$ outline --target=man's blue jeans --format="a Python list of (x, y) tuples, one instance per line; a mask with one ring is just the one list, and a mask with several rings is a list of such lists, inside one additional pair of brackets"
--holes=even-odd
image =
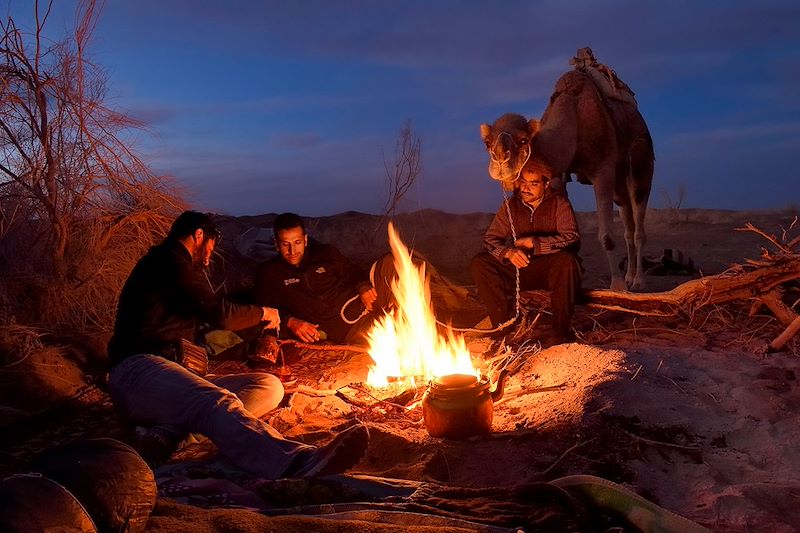
[(258, 418), (279, 405), (283, 395), (283, 388), (278, 377), (263, 373), (255, 373), (213, 377), (206, 379), (192, 373), (176, 363), (155, 355), (139, 354), (127, 358), (111, 370), (109, 384), (110, 393), (115, 406), (121, 414), (136, 424), (172, 426), (182, 433), (200, 433), (211, 439), (225, 457), (242, 469), (258, 476), (273, 479), (280, 478), (300, 452), (314, 447), (284, 438), (273, 428)]

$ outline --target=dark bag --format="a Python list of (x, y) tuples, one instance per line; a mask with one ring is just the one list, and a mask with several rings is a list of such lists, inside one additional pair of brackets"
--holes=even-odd
[(192, 372), (200, 376), (204, 376), (208, 373), (209, 361), (208, 354), (205, 348), (192, 343), (184, 339), (180, 339), (177, 348), (177, 362)]
[[(89, 439), (80, 439), (45, 450), (28, 465), (29, 471), (38, 472), (61, 485), (79, 500), (100, 532), (131, 533), (140, 533), (144, 531), (157, 499), (157, 488), (153, 471), (132, 447), (112, 438)], [(55, 510), (48, 494), (40, 494), (29, 500), (28, 505), (34, 502), (39, 504), (38, 514), (52, 515)], [(19, 529), (19, 531), (51, 531), (47, 528)], [(74, 529), (52, 527), (52, 531), (70, 531)], [(17, 531), (1, 527), (1, 531)]]

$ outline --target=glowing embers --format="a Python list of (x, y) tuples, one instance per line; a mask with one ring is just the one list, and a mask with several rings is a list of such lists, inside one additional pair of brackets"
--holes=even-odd
[(391, 287), (396, 303), (394, 309), (378, 319), (368, 333), (369, 353), (375, 364), (370, 370), (367, 380), (368, 386), (380, 388), (391, 386), (399, 390), (423, 386), (436, 377), (452, 374), (465, 374), (479, 377), (479, 373), (474, 367), (463, 336), (455, 334), (450, 327), (438, 326), (432, 309), (429, 283), (426, 277), (424, 263), (417, 265), (412, 262), (410, 254), (391, 223), (388, 227), (389, 240), (398, 277), (392, 281)]

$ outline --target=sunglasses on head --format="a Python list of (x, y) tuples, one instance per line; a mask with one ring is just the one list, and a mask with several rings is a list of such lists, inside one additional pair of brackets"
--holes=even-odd
[(220, 230), (215, 227), (211, 226), (207, 226), (199, 228), (202, 229), (206, 238), (214, 240), (218, 246), (222, 238), (222, 234)]

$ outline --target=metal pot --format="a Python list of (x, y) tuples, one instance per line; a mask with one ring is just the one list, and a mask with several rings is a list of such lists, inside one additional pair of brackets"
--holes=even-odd
[(490, 382), (486, 379), (478, 379), (473, 375), (453, 374), (435, 378), (430, 384), (422, 399), (423, 416), (426, 428), (431, 436), (457, 439), (461, 439), (476, 435), (487, 434), (492, 431), (493, 402), (501, 397), (503, 392), (501, 379), (498, 380), (498, 386), (494, 392), (490, 392)]

